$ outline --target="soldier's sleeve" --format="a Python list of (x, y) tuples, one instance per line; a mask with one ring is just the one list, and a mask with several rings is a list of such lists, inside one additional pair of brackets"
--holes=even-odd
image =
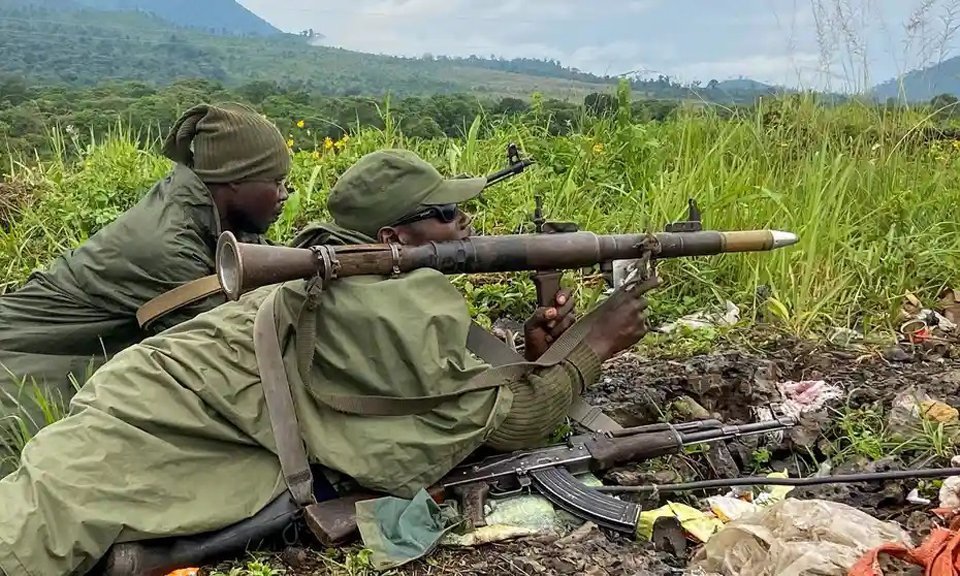
[(514, 396), (510, 412), (504, 421), (487, 440), (487, 445), (499, 451), (510, 451), (542, 446), (562, 423), (573, 401), (589, 386), (598, 381), (601, 369), (601, 361), (593, 350), (582, 341), (562, 362), (552, 367), (539, 369), (508, 385)]

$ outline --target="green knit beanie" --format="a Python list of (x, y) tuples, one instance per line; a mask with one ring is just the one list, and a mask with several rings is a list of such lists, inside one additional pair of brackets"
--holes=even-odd
[(238, 103), (227, 103), (219, 105), (201, 104), (190, 109), (180, 117), (166, 138), (162, 151), (165, 157), (189, 167), (206, 183), (222, 183), (258, 180), (272, 181), (285, 179), (291, 167), (290, 153), (280, 132), (273, 124), (251, 108)]

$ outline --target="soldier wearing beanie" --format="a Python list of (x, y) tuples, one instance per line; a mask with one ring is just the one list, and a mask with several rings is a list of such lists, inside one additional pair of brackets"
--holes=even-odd
[[(152, 333), (159, 332), (224, 302), (214, 276), (216, 240), (227, 229), (247, 242), (265, 242), (263, 235), (279, 215), (288, 193), (284, 185), (292, 161), (284, 139), (276, 127), (257, 112), (240, 104), (199, 105), (190, 109), (179, 118), (163, 144), (163, 154), (176, 163), (170, 173), (152, 187), (138, 203), (77, 248), (63, 253), (45, 270), (35, 272), (20, 290), (0, 297), (0, 452), (4, 444), (3, 432), (18, 429), (32, 434), (45, 425), (38, 393), (64, 407), (89, 375), (109, 358)], [(172, 300), (164, 300), (163, 294), (179, 288)], [(0, 477), (11, 469), (0, 461)]]

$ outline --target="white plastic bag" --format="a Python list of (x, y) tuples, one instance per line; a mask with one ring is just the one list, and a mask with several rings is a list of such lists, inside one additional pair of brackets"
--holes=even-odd
[(888, 542), (900, 542), (912, 547), (909, 535), (896, 524), (881, 521), (850, 506), (829, 501), (788, 499), (728, 524), (699, 550), (689, 565), (700, 574), (731, 576), (845, 576), (850, 567), (868, 550)]

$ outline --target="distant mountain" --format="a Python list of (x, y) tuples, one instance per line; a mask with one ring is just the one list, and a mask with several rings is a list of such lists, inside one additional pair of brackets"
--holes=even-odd
[(941, 94), (949, 94), (960, 97), (960, 57), (954, 57), (932, 66), (922, 69), (909, 72), (898, 79), (892, 79), (877, 85), (870, 90), (870, 95), (880, 101), (905, 98), (908, 102), (927, 102)]
[(0, 6), (7, 5), (34, 6), (59, 10), (76, 10), (87, 9), (114, 12), (142, 12), (151, 14), (174, 25), (199, 29), (214, 34), (247, 35), (269, 36), (282, 33), (281, 31), (233, 0), (2, 0)]
[[(88, 86), (111, 80), (132, 80), (160, 86), (179, 80), (201, 78), (234, 87), (253, 83), (265, 83), (316, 94), (347, 96), (381, 96), (388, 92), (397, 97), (465, 93), (494, 97), (528, 98), (534, 92), (564, 100), (580, 102), (590, 94), (609, 93), (621, 78), (595, 75), (565, 66), (554, 60), (430, 56), (403, 57), (369, 54), (320, 45), (322, 34), (309, 30), (300, 34), (281, 33), (231, 0), (0, 0), (0, 75), (16, 76), (32, 84)], [(747, 79), (718, 83), (714, 86), (684, 86), (663, 75), (655, 79), (630, 78), (635, 97), (665, 100), (693, 100), (730, 104), (749, 103), (773, 88)]]

